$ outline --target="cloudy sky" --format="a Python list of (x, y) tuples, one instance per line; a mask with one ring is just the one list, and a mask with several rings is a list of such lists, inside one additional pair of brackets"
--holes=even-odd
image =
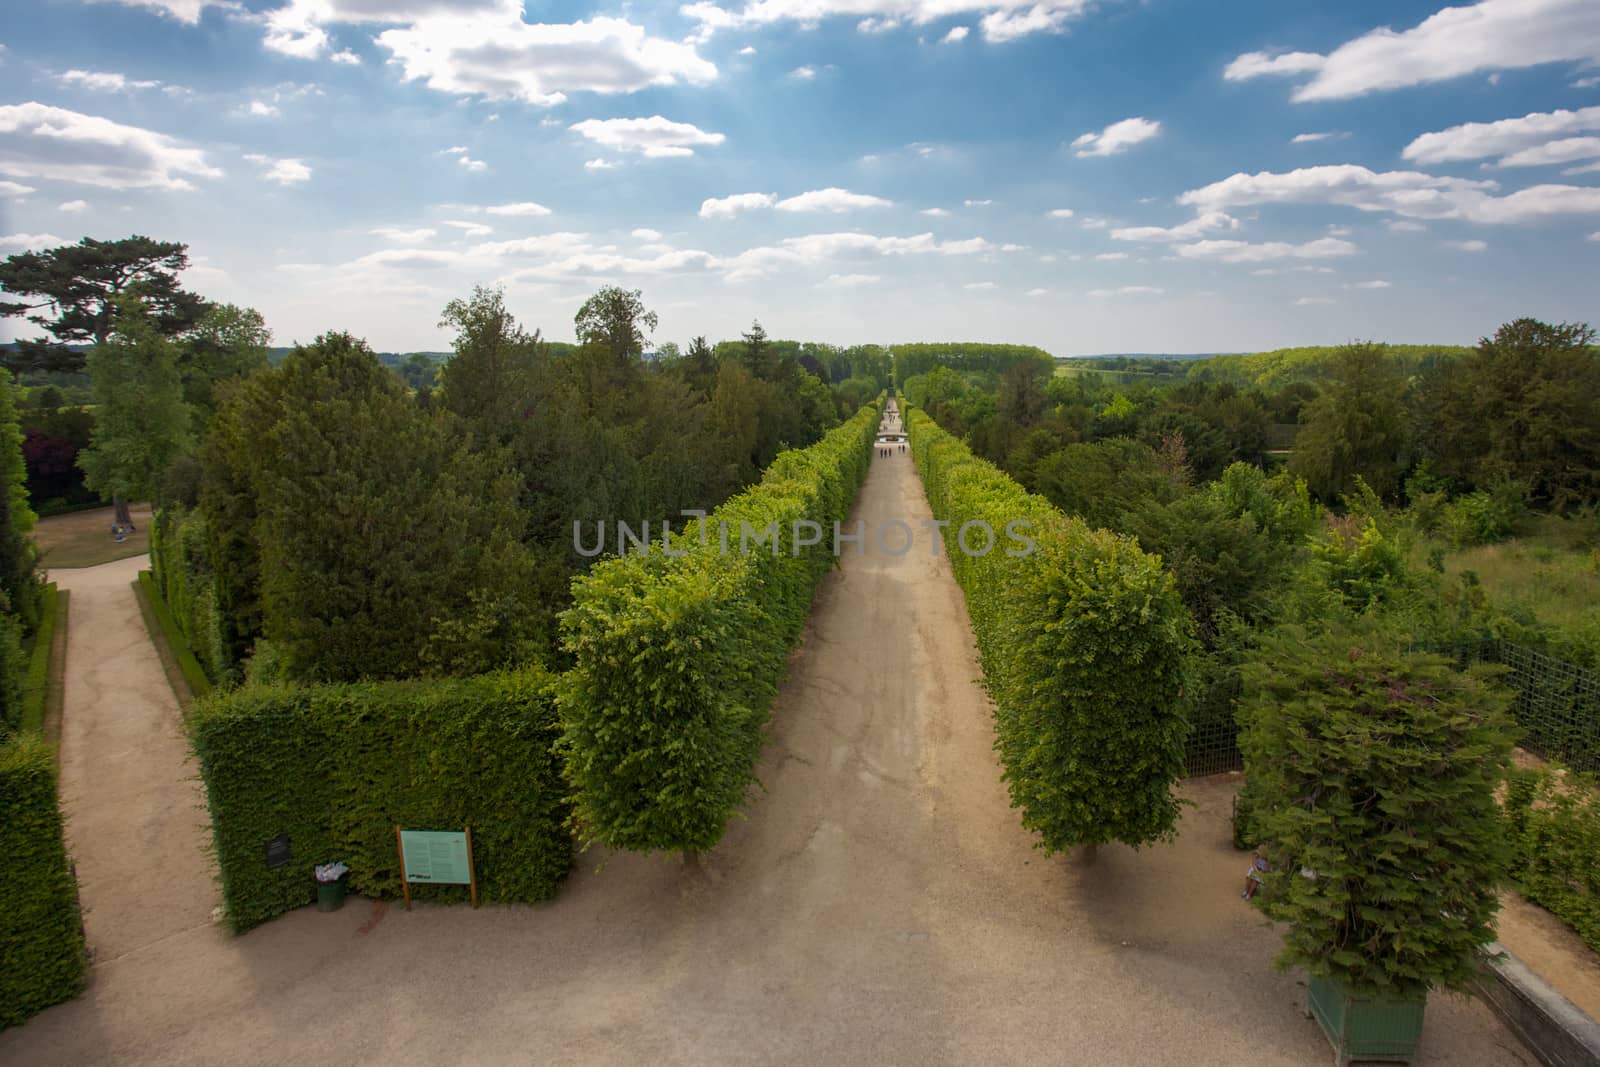
[(447, 347), (438, 312), (474, 284), (502, 284), (517, 315), (552, 338), (570, 338), (577, 305), (602, 283), (640, 288), (662, 318), (657, 340), (731, 337), (758, 316), (773, 335), (843, 343), (965, 339), (1036, 343), (1060, 355), (1112, 351), (1233, 351), (1364, 338), (1467, 343), (1513, 316), (1600, 322), (1600, 3), (1595, 0), (1488, 0), (1460, 8), (1398, 0), (717, 0), (600, 6), (491, 0), (29, 0), (9, 8), (0, 36), (0, 253), (135, 232), (191, 244), (190, 285), (209, 297), (259, 307), (282, 344), (345, 328), (393, 351)]

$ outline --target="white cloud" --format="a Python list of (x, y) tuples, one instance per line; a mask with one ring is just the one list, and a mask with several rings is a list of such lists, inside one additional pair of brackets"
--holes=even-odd
[(1493, 195), (1497, 182), (1437, 176), (1411, 171), (1377, 173), (1355, 164), (1302, 168), (1286, 173), (1263, 172), (1253, 175), (1241, 173), (1179, 196), (1179, 203), (1204, 211), (1221, 211), (1240, 206), (1266, 204), (1335, 204), (1370, 212), (1379, 212), (1424, 219), (1458, 219), (1487, 224), (1511, 224), (1567, 215), (1600, 214), (1600, 188), (1559, 185), (1537, 185), (1502, 196)]
[(685, 157), (693, 155), (695, 147), (721, 144), (727, 139), (723, 133), (703, 131), (692, 124), (670, 121), (659, 114), (648, 118), (616, 119), (587, 119), (574, 124), (569, 128), (590, 141), (615, 150), (638, 152), (649, 158)]
[(12, 254), (45, 249), (68, 243), (65, 239), (48, 233), (30, 234), (26, 232), (0, 236), (0, 254)]
[(13, 177), (62, 180), (115, 189), (145, 188), (192, 189), (189, 177), (220, 177), (222, 172), (208, 163), (202, 150), (188, 147), (166, 135), (61, 108), (32, 102), (14, 105), (0, 105), (0, 173)]
[(1497, 164), (1501, 167), (1537, 166), (1600, 158), (1600, 137), (1589, 136), (1558, 139), (1545, 144), (1515, 152), (1502, 158)]
[(594, 159), (586, 160), (584, 164), (585, 169), (594, 170), (615, 169), (619, 164), (600, 158)]
[(1571, 88), (1584, 89), (1600, 88), (1600, 76), (1592, 76), (1575, 79), (1571, 84)]
[(477, 237), (489, 235), (493, 232), (493, 227), (478, 222), (446, 219), (441, 220), (442, 224), (463, 230), (463, 237)]
[(263, 167), (262, 178), (284, 186), (306, 182), (310, 179), (313, 171), (302, 161), (295, 158), (273, 159), (263, 155), (251, 153), (244, 156), (245, 160), (258, 164)]
[(1097, 261), (1107, 262), (1122, 261), (1130, 258), (1127, 252), (1111, 252), (1107, 253), (1099, 253), (1092, 258)]
[(1314, 143), (1332, 139), (1342, 139), (1348, 134), (1338, 131), (1329, 131), (1325, 132), (1310, 132), (1298, 134), (1291, 139), (1292, 144)]
[(397, 227), (387, 226), (373, 229), (369, 233), (397, 243), (413, 243), (425, 240), (436, 235), (436, 230), (427, 227), (411, 229), (404, 229)]
[(1109, 125), (1099, 132), (1088, 132), (1075, 139), (1071, 144), (1079, 158), (1111, 156), (1157, 136), (1161, 130), (1161, 125), (1158, 121), (1148, 120), (1142, 117), (1132, 117)]
[(76, 199), (64, 202), (58, 205), (58, 210), (71, 214), (80, 213), (86, 210), (89, 206), (87, 201), (82, 199)]
[(819, 287), (840, 288), (852, 288), (858, 286), (873, 285), (879, 283), (882, 279), (880, 274), (853, 273), (851, 274), (832, 274), (822, 281), (818, 283)]
[(699, 216), (703, 218), (730, 218), (747, 211), (769, 208), (777, 201), (773, 194), (761, 193), (743, 193), (720, 198), (713, 198), (704, 200), (699, 210)]
[(1274, 54), (1258, 51), (1243, 54), (1234, 59), (1224, 70), (1224, 80), (1240, 81), (1262, 76), (1303, 74), (1320, 70), (1326, 61), (1321, 54), (1302, 52), (1290, 52)]
[(1376, 290), (1392, 288), (1392, 283), (1386, 280), (1371, 280), (1354, 283), (1353, 288), (1365, 290)]
[(258, 100), (252, 100), (246, 110), (249, 115), (260, 117), (272, 117), (280, 114), (277, 106)]
[(1080, 225), (1083, 229), (1090, 230), (1104, 230), (1110, 225), (1107, 219), (1092, 216), (1081, 219)]
[(24, 185), (16, 182), (0, 180), (0, 196), (11, 197), (23, 197), (37, 190), (33, 187)]
[(1051, 210), (1047, 213), (1049, 217), (1063, 219), (1072, 218), (1075, 213), (1071, 208), (1059, 208)]
[(816, 76), (817, 72), (814, 67), (807, 65), (803, 65), (793, 69), (789, 73), (789, 77), (799, 80), (813, 80)]
[(1042, 288), (1035, 288), (1027, 291), (1024, 295), (1028, 297), (1036, 297), (1048, 295), (1049, 290)]
[(970, 27), (963, 25), (959, 25), (951, 28), (942, 40), (945, 43), (955, 43), (963, 40), (970, 34)]
[(1600, 105), (1572, 111), (1564, 110), (1530, 113), (1521, 117), (1485, 123), (1467, 123), (1418, 136), (1402, 151), (1402, 157), (1414, 163), (1429, 164), (1504, 156), (1569, 135), (1600, 131)]
[(644, 241), (653, 242), (661, 241), (662, 235), (659, 231), (648, 228), (636, 228), (631, 231), (631, 236)]
[(967, 199), (963, 201), (965, 207), (978, 207), (989, 206), (993, 204), (993, 199)]
[(1575, 176), (1583, 174), (1600, 172), (1600, 161), (1586, 165), (1564, 169), (1560, 172), (1564, 176)]
[[(698, 55), (693, 44), (653, 37), (626, 19), (598, 17), (570, 24), (534, 24), (523, 21), (520, 4), (486, 0), (470, 0), (469, 6), (482, 10), (456, 11), (446, 3), (411, 0), (410, 6), (427, 12), (403, 27), (383, 30), (375, 39), (400, 66), (404, 80), (420, 80), (437, 91), (499, 99), (519, 99), (542, 107), (562, 103), (570, 92), (629, 93), (652, 87), (708, 84), (717, 78), (717, 67)], [(326, 21), (399, 21), (377, 10), (386, 4), (372, 0), (298, 0), (287, 9), (328, 5), (368, 13), (364, 16), (333, 18)]]
[(1459, 251), (1472, 253), (1484, 251), (1488, 248), (1487, 243), (1481, 240), (1471, 239), (1467, 240), (1456, 240), (1443, 242), (1444, 246)]
[(505, 216), (543, 217), (551, 214), (551, 210), (543, 205), (535, 202), (525, 201), (489, 206), (484, 209), (487, 214)]
[(1415, 221), (1399, 219), (1384, 220), (1386, 227), (1392, 232), (1413, 233), (1426, 231), (1426, 226)]
[(738, 50), (737, 54), (741, 56), (751, 56), (757, 54), (757, 50), (752, 46), (748, 45)]
[(1141, 285), (1132, 285), (1111, 289), (1095, 289), (1088, 292), (1089, 296), (1099, 298), (1121, 295), (1160, 295), (1164, 293), (1163, 288)]
[(348, 49), (330, 54), (330, 60), (336, 63), (348, 65), (360, 65), (362, 61), (358, 54)]
[(828, 17), (853, 17), (862, 32), (879, 32), (906, 23), (920, 27), (953, 16), (979, 16), (984, 38), (994, 42), (1008, 41), (1031, 33), (1064, 31), (1067, 22), (1089, 10), (1091, 0), (748, 0), (742, 9), (723, 7), (708, 0), (697, 0), (680, 7), (680, 13), (701, 23), (693, 40), (704, 41), (719, 30), (767, 25), (788, 20), (811, 26)]
[(1351, 235), (1352, 231), (1349, 226), (1334, 224), (1327, 225), (1327, 234), (1338, 237)]
[(115, 0), (125, 6), (143, 8), (187, 24), (193, 25), (200, 20), (201, 14), (206, 7), (230, 8), (237, 5), (230, 0)]
[(1214, 239), (1179, 245), (1176, 250), (1179, 256), (1186, 258), (1213, 259), (1228, 263), (1247, 263), (1289, 258), (1313, 259), (1336, 257), (1354, 254), (1358, 249), (1350, 242), (1335, 238), (1322, 238), (1298, 245), (1285, 242), (1252, 243), (1243, 241)]
[(783, 268), (814, 266), (833, 261), (921, 255), (959, 256), (980, 254), (994, 251), (994, 245), (982, 237), (959, 240), (938, 241), (930, 232), (907, 237), (881, 236), (857, 232), (841, 232), (786, 238), (776, 245), (751, 248), (724, 263), (730, 280), (741, 280), (762, 276)]
[(457, 156), (457, 164), (470, 172), (485, 172), (488, 168), (488, 164), (484, 161), (471, 158), (469, 155), (464, 153)]
[(985, 291), (994, 290), (998, 288), (997, 284), (991, 281), (984, 281), (980, 282), (966, 283), (962, 288), (973, 291)]
[(1596, 231), (1588, 235), (1587, 240), (1600, 242), (1600, 231)]
[(1182, 241), (1191, 240), (1209, 232), (1236, 230), (1240, 225), (1239, 221), (1226, 213), (1218, 211), (1204, 213), (1184, 223), (1168, 228), (1149, 226), (1116, 228), (1111, 231), (1111, 237), (1116, 240), (1135, 241)]
[(59, 76), (59, 80), (66, 84), (79, 86), (93, 91), (114, 92), (123, 92), (156, 88), (162, 84), (158, 80), (131, 80), (121, 73), (88, 71), (72, 68)]
[(851, 192), (840, 188), (830, 188), (806, 192), (777, 202), (774, 206), (778, 211), (795, 212), (819, 212), (842, 213), (856, 209), (893, 206), (893, 202), (879, 197)]
[(1600, 7), (1591, 0), (1483, 0), (1475, 5), (1443, 8), (1411, 29), (1400, 32), (1382, 26), (1344, 44), (1326, 56), (1302, 52), (1272, 57), (1260, 52), (1242, 55), (1228, 67), (1225, 77), (1236, 80), (1271, 74), (1313, 74), (1292, 96), (1297, 102), (1354, 98), (1372, 92), (1439, 82), (1468, 74), (1524, 68), (1560, 61), (1600, 62)]
[(1331, 305), (1336, 303), (1334, 299), (1323, 297), (1300, 297), (1295, 302), (1295, 306), (1316, 306)]
[(933, 217), (946, 217), (951, 213), (947, 210), (942, 208), (934, 207), (935, 208), (924, 209), (919, 213)]

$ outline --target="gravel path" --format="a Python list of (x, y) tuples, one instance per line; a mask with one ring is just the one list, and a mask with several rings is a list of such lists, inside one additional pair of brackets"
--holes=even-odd
[[(1327, 1064), (1332, 1054), (1316, 1025), (1304, 1016), (1301, 977), (1271, 969), (1279, 938), (1237, 896), (1248, 859), (1230, 849), (1227, 816), (1234, 783), (1226, 778), (1192, 782), (1180, 841), (1139, 851), (1109, 846), (1091, 868), (1039, 854), (1007, 804), (961, 595), (923, 531), (906, 557), (849, 553), (820, 589), (810, 626), (779, 700), (760, 773), (764, 788), (697, 872), (670, 858), (588, 853), (556, 902), (538, 907), (414, 910), (356, 900), (334, 915), (304, 909), (236, 939), (203, 922), (216, 894), (192, 869), (200, 847), (176, 724), (113, 728), (165, 687), (152, 651), (135, 651), (136, 623), (112, 626), (73, 581), (73, 670), (67, 696), (69, 827), (100, 956), (88, 994), (0, 1037), (0, 1063), (265, 1063), (269, 1062), (791, 1064)], [(1478, 1003), (1434, 997), (1421, 1062), (1470, 1066), (1535, 1062)], [(908, 455), (876, 459), (856, 512), (870, 524), (930, 518)], [(131, 620), (130, 567), (107, 594)], [(115, 786), (127, 762), (142, 766), (138, 788)]]

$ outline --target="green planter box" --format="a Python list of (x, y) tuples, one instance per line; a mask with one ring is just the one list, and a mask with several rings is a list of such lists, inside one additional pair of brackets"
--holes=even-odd
[(1393, 1000), (1359, 998), (1351, 996), (1337, 979), (1312, 977), (1310, 985), (1310, 1008), (1334, 1047), (1336, 1062), (1346, 1065), (1352, 1061), (1382, 1061), (1410, 1063), (1416, 1056), (1423, 1025), (1425, 999)]

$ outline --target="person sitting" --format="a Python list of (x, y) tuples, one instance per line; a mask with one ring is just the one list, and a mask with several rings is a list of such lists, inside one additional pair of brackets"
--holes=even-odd
[(1269, 869), (1267, 862), (1258, 852), (1254, 857), (1251, 865), (1247, 872), (1245, 885), (1240, 897), (1247, 900), (1254, 896), (1260, 889), (1262, 885), (1261, 874)]

